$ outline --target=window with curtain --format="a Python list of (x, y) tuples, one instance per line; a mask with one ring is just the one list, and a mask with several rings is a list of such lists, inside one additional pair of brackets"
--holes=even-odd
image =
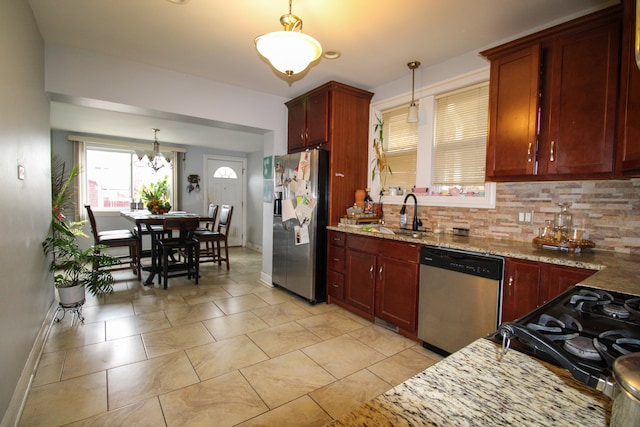
[(391, 173), (386, 175), (385, 185), (387, 189), (392, 186), (404, 189), (410, 189), (416, 184), (416, 169), (418, 138), (418, 123), (407, 123), (408, 108), (409, 104), (408, 104), (382, 112), (384, 146), (386, 157)]
[(432, 191), (439, 191), (443, 194), (449, 194), (455, 188), (455, 194), (463, 194), (468, 192), (472, 195), (484, 191), (488, 113), (488, 83), (484, 83), (445, 94), (436, 97), (435, 116), (435, 136), (433, 144), (433, 158)]
[[(130, 203), (141, 199), (141, 190), (143, 186), (158, 182), (167, 177), (170, 197), (172, 206), (177, 206), (174, 191), (174, 178), (176, 174), (173, 168), (174, 161), (171, 165), (163, 158), (158, 160), (163, 166), (156, 172), (150, 167), (146, 157), (141, 160), (135, 151), (135, 147), (130, 147), (118, 145), (99, 144), (88, 142), (78, 142), (77, 160), (81, 166), (81, 178), (79, 194), (81, 207), (88, 203), (96, 211), (117, 211), (129, 209)], [(175, 160), (177, 153), (172, 153)]]

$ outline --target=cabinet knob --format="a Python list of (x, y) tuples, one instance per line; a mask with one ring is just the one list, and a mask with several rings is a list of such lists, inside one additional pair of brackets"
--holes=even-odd
[(508, 286), (508, 295), (511, 296), (512, 296), (513, 277), (514, 276), (511, 276), (509, 277)]
[(530, 164), (532, 161), (532, 157), (531, 152), (532, 144), (531, 141), (528, 145), (527, 156), (527, 160)]
[(332, 260), (335, 262), (338, 262), (342, 260), (339, 258), (335, 258), (335, 256)]
[(552, 162), (556, 159), (554, 159), (554, 155), (555, 141), (551, 141), (550, 150), (550, 162)]
[(374, 267), (372, 264), (370, 267), (370, 278), (373, 279), (374, 277), (373, 273), (374, 271)]
[(382, 280), (382, 276), (383, 268), (384, 267), (380, 266), (379, 271), (379, 280)]

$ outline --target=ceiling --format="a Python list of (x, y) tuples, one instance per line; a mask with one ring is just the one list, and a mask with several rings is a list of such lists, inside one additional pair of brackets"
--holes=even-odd
[[(255, 36), (282, 29), (278, 18), (288, 12), (289, 3), (285, 0), (180, 0), (137, 0), (28, 0), (45, 41), (139, 62), (261, 92), (292, 98), (330, 80), (336, 80), (369, 90), (411, 75), (406, 63), (415, 59), (422, 63), (422, 69), (462, 54), (480, 50), (555, 23), (616, 3), (612, 0), (411, 0), (392, 1), (372, 0), (293, 0), (292, 13), (304, 20), (303, 32), (317, 38), (325, 51), (338, 51), (342, 56), (332, 60), (322, 57), (305, 72), (289, 79), (272, 69), (257, 53), (254, 43)], [(194, 145), (210, 145), (210, 134), (229, 128), (227, 124), (134, 109), (100, 105), (76, 105), (72, 99), (52, 99), (52, 128), (98, 134), (152, 140), (152, 127), (160, 127), (159, 139), (171, 134), (171, 141), (189, 141)], [(261, 130), (239, 129), (256, 134)], [(112, 124), (117, 120), (118, 132)]]

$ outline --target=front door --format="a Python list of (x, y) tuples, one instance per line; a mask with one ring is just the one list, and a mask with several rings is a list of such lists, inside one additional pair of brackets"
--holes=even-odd
[(229, 234), (229, 246), (244, 246), (244, 205), (246, 160), (242, 158), (238, 158), (217, 156), (208, 156), (206, 159), (206, 180), (205, 184), (207, 197), (204, 201), (206, 209), (210, 203), (214, 203), (220, 206), (226, 204), (234, 207)]

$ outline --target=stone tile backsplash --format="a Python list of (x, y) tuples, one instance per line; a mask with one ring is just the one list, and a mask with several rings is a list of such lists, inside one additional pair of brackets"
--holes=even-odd
[[(571, 201), (574, 224), (583, 224), (590, 238), (596, 245), (596, 250), (614, 251), (623, 253), (640, 254), (640, 179), (626, 180), (508, 183), (497, 183), (496, 209), (446, 208), (419, 206), (419, 216), (425, 226), (435, 221), (439, 222), (448, 232), (454, 227), (469, 227), (471, 236), (520, 241), (530, 241), (538, 235), (539, 228), (544, 226), (545, 220), (553, 220), (555, 215), (559, 210), (557, 203)], [(388, 226), (395, 227), (399, 226), (399, 211), (402, 205), (394, 204), (384, 204), (385, 221)], [(517, 224), (518, 211), (534, 210), (534, 225)], [(408, 216), (413, 214), (413, 202), (407, 211)]]

